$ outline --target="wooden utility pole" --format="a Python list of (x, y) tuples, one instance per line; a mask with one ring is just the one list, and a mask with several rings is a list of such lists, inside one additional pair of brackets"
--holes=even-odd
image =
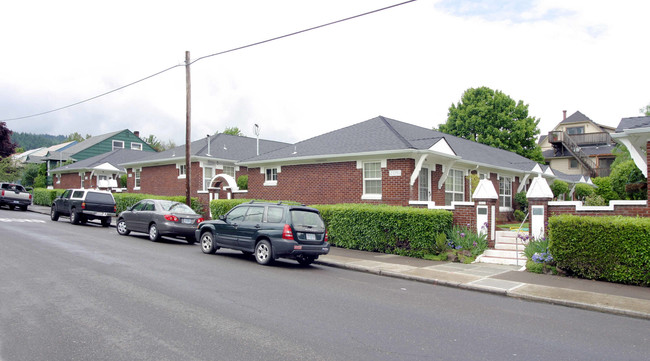
[(191, 88), (190, 65), (190, 52), (186, 51), (185, 55), (186, 69), (186, 134), (185, 159), (186, 167), (185, 165), (186, 185), (186, 204), (191, 207), (191, 159), (190, 161), (191, 147), (190, 143), (191, 135)]

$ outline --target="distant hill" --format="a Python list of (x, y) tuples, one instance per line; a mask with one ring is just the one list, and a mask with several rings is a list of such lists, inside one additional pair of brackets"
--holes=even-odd
[(13, 132), (11, 136), (11, 140), (16, 143), (17, 143), (17, 147), (22, 147), (25, 151), (38, 148), (45, 147), (49, 147), (53, 145), (59, 144), (64, 142), (67, 137), (68, 136), (60, 135), (55, 136), (46, 134), (36, 134), (20, 132)]

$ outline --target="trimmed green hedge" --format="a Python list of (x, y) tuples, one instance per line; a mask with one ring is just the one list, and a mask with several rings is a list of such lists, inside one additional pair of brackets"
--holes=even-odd
[(549, 218), (549, 225), (550, 251), (560, 269), (583, 278), (601, 280), (620, 283), (650, 286), (650, 218), (642, 218), (615, 216), (601, 217), (581, 217), (570, 215), (562, 215)]
[[(184, 196), (160, 196), (148, 194), (128, 193), (112, 193), (116, 201), (118, 214), (134, 204), (143, 199), (165, 199), (185, 203), (186, 197)], [(50, 207), (55, 198), (61, 195), (66, 190), (62, 189), (55, 189), (35, 188), (33, 195), (33, 203), (36, 205), (40, 205)], [(199, 214), (203, 214), (203, 207), (197, 198), (191, 198), (191, 208)]]
[(33, 189), (33, 204), (45, 206), (50, 207), (54, 199), (64, 192), (64, 189), (54, 189), (38, 188)]
[(420, 257), (426, 253), (430, 253), (435, 244), (435, 239), (438, 234), (447, 232), (452, 226), (453, 216), (452, 212), (444, 210), (433, 210), (417, 208), (361, 204), (340, 204), (338, 205), (318, 205), (312, 206), (320, 210), (328, 228), (330, 242), (339, 247), (386, 253), (390, 253)]

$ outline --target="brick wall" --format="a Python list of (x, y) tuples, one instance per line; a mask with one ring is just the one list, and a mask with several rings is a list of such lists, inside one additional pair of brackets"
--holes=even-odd
[[(277, 200), (290, 200), (308, 204), (365, 203), (379, 203), (395, 205), (408, 206), (409, 199), (417, 199), (417, 182), (413, 186), (409, 185), (411, 175), (415, 167), (413, 159), (388, 159), (386, 168), (382, 168), (382, 200), (362, 200), (363, 190), (363, 180), (362, 169), (357, 169), (356, 161), (329, 163), (281, 166), (277, 178), (277, 186), (264, 186), (265, 174), (260, 173), (260, 168), (251, 168), (248, 173), (249, 177), (249, 190), (246, 198)], [(390, 170), (395, 171), (399, 170), (402, 174), (395, 176), (388, 175)]]

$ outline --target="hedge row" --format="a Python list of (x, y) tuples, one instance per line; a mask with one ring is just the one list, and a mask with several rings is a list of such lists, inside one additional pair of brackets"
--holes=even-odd
[[(312, 206), (320, 211), (328, 229), (330, 243), (339, 247), (386, 253), (393, 253), (403, 255), (419, 256), (431, 252), (437, 234), (446, 232), (452, 227), (453, 215), (450, 211), (379, 205), (357, 204), (341, 204), (339, 205), (316, 205)], [(210, 202), (213, 218), (217, 218), (226, 213), (236, 205), (252, 201), (248, 199), (232, 199), (230, 200), (214, 200)], [(299, 203), (282, 201), (286, 204), (297, 204)]]
[(642, 218), (615, 216), (601, 217), (581, 217), (570, 215), (562, 215), (549, 218), (549, 226), (550, 250), (559, 268), (583, 278), (601, 280), (620, 283), (650, 286), (650, 218)]
[[(160, 196), (148, 194), (126, 193), (113, 193), (116, 202), (118, 214), (134, 204), (143, 199), (165, 199), (185, 203), (186, 197), (184, 196)], [(54, 200), (54, 199), (63, 193), (65, 189), (55, 189), (35, 188), (33, 194), (33, 204), (50, 207)], [(203, 211), (203, 207), (197, 198), (191, 198), (191, 208), (201, 215)]]
[(330, 242), (339, 247), (386, 253), (415, 256), (421, 256), (426, 253), (430, 253), (435, 244), (436, 235), (447, 232), (452, 227), (453, 215), (451, 211), (379, 205), (355, 204), (342, 204), (338, 205), (319, 205), (313, 206), (320, 210), (328, 228)]

